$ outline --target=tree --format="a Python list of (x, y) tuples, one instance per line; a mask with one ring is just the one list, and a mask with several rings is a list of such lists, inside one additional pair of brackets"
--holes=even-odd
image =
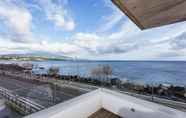
[(102, 65), (102, 71), (104, 72), (102, 72), (105, 77), (106, 75), (106, 78), (110, 78), (108, 77), (112, 75), (112, 69), (110, 65)]
[(92, 72), (90, 72), (93, 77), (101, 79), (102, 83), (103, 81), (104, 83), (106, 78), (108, 82), (109, 76), (113, 75), (112, 74), (112, 70), (111, 66), (106, 64), (107, 65), (99, 65), (95, 68), (90, 71)]
[(59, 67), (53, 67), (55, 66), (51, 67), (50, 67), (47, 72), (48, 75), (53, 77), (57, 77), (59, 74)]
[[(59, 71), (60, 71), (59, 67), (52, 66), (54, 67), (50, 67), (47, 72), (49, 76), (57, 78), (58, 74), (59, 76)], [(57, 79), (55, 79), (55, 83), (52, 85), (54, 85), (53, 94), (53, 101), (55, 104), (56, 100), (56, 96), (57, 86), (56, 82), (57, 84)]]
[(99, 66), (97, 67), (92, 69), (90, 73), (92, 77), (96, 78), (100, 78), (101, 74), (101, 70)]

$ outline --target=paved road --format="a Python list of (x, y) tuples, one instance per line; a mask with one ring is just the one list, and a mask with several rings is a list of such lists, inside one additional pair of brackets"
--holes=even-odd
[(4, 87), (5, 88), (14, 92), (14, 93), (34, 101), (37, 103), (42, 105), (46, 107), (49, 107), (56, 104), (73, 98), (83, 94), (87, 92), (80, 90), (66, 86), (62, 87), (56, 87), (49, 84), (43, 84), (38, 82), (38, 83), (35, 82), (23, 81), (23, 79), (18, 79), (14, 77), (5, 75), (0, 75), (0, 86)]

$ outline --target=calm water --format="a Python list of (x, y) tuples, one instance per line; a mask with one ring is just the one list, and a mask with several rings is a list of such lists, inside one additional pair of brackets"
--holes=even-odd
[(172, 62), (158, 61), (160, 62), (144, 61), (97, 61), (91, 62), (81, 61), (77, 62), (73, 61), (60, 61), (62, 62), (56, 61), (48, 61), (46, 62), (33, 62), (36, 64), (43, 67), (48, 68), (52, 66), (56, 66), (60, 67), (60, 73), (63, 74), (79, 74), (82, 76), (89, 76), (91, 70), (97, 66), (101, 64), (108, 64), (112, 67), (113, 71), (113, 75), (118, 77), (118, 78), (131, 80), (132, 81), (143, 83), (166, 83), (180, 85), (186, 85), (186, 62), (175, 62), (177, 61)]
[[(60, 69), (60, 73), (66, 75), (71, 74), (73, 75), (78, 74), (82, 76), (89, 76), (92, 69), (101, 64), (108, 64), (112, 67), (113, 71), (113, 75), (116, 76), (121, 79), (128, 79), (128, 80), (137, 82), (142, 83), (150, 83), (148, 84), (155, 83), (155, 84), (164, 83), (178, 85), (186, 85), (186, 61), (135, 61), (44, 61), (42, 62), (31, 62), (35, 65), (37, 65), (46, 68), (46, 69), (52, 66), (58, 66)], [(43, 70), (37, 70), (35, 71), (44, 73), (47, 71)]]

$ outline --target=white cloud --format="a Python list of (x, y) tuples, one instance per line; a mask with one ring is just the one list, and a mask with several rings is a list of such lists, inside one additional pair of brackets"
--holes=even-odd
[(6, 20), (6, 24), (8, 25), (19, 33), (21, 34), (24, 33), (29, 33), (30, 31), (32, 16), (31, 15), (26, 9), (18, 7), (10, 2), (2, 2), (1, 0), (0, 5), (0, 17), (5, 20)]
[(3, 0), (5, 1), (0, 1), (0, 18), (10, 30), (9, 29), (8, 35), (13, 39), (11, 40), (21, 41), (28, 40), (25, 38), (27, 35), (31, 35), (31, 28), (32, 16), (28, 10), (22, 7), (19, 7), (14, 4), (12, 0)]
[(63, 6), (61, 2), (60, 2), (61, 4), (54, 3), (54, 1), (50, 0), (37, 0), (37, 1), (39, 4), (41, 8), (44, 12), (48, 20), (52, 21), (55, 25), (56, 26), (64, 29), (68, 31), (70, 31), (74, 30), (75, 26), (75, 23), (73, 19), (69, 14), (69, 12), (63, 7), (65, 7), (64, 5), (68, 4), (68, 1), (66, 0), (62, 3), (64, 4)]
[[(139, 30), (131, 21), (127, 21), (129, 22), (126, 22), (122, 25), (120, 30), (106, 35), (99, 35), (95, 33), (79, 33), (73, 36), (72, 41), (68, 44), (73, 44), (81, 49), (81, 53), (85, 53), (90, 56), (90, 55), (95, 58), (108, 59), (117, 59), (126, 57), (126, 59), (165, 59), (165, 58), (169, 59), (184, 58), (186, 55), (186, 50), (185, 45), (184, 47), (186, 36), (185, 38), (185, 33), (183, 33), (186, 23), (183, 23), (165, 27), (161, 28), (148, 30), (144, 31)], [(179, 47), (179, 50), (175, 50), (175, 46)], [(156, 36), (154, 35), (159, 34)], [(122, 55), (121, 57), (119, 56)]]
[(76, 34), (72, 37), (74, 41), (73, 43), (76, 45), (80, 46), (78, 47), (92, 48), (96, 48), (97, 45), (98, 47), (98, 41), (101, 41), (101, 38), (95, 34), (87, 33), (78, 33)]
[(125, 38), (132, 36), (136, 34), (138, 34), (142, 32), (132, 21), (128, 20), (127, 20), (123, 22), (122, 22), (121, 26), (119, 30), (119, 31), (111, 33), (109, 36), (109, 38), (114, 39), (120, 39), (125, 40)]
[(111, 1), (112, 0), (103, 0), (105, 7), (110, 9), (110, 11), (108, 10), (109, 11), (107, 12), (111, 12), (105, 16), (104, 15), (102, 21), (103, 23), (99, 26), (98, 31), (99, 32), (105, 32), (112, 29), (114, 27), (120, 23), (121, 23), (122, 20), (126, 19), (126, 16), (116, 7), (115, 7)]
[[(55, 41), (51, 42), (50, 42), (45, 39), (40, 40), (40, 44), (39, 42), (27, 43), (23, 44), (12, 42), (6, 39), (6, 40), (1, 39), (0, 50), (4, 50), (3, 51), (8, 53), (12, 52), (23, 53), (31, 51), (47, 52), (60, 54), (64, 54), (68, 56), (85, 58), (92, 59), (135, 59), (133, 60), (142, 59), (175, 59), (186, 57), (186, 50), (185, 48), (181, 50), (175, 50), (175, 49), (171, 43), (178, 40), (173, 38), (167, 39), (162, 39), (162, 41), (149, 41), (141, 39), (123, 40), (119, 39), (115, 39), (107, 38), (110, 36), (103, 36), (92, 33), (78, 33), (74, 35), (70, 38), (70, 39), (64, 42)], [(8, 46), (5, 44), (9, 44)]]
[(68, 20), (70, 21), (66, 22), (65, 26), (64, 26), (66, 30), (71, 31), (75, 29), (75, 22), (72, 20)]
[(105, 16), (103, 20), (104, 23), (100, 26), (99, 25), (98, 32), (103, 32), (107, 31), (111, 29), (120, 22), (123, 18), (123, 14), (122, 14), (119, 12), (115, 12), (113, 13), (109, 16)]
[(183, 33), (175, 37), (171, 40), (170, 44), (172, 47), (172, 49), (177, 50), (186, 50), (186, 32)]
[(80, 51), (78, 47), (74, 45), (68, 43), (56, 42), (45, 42), (45, 44), (37, 45), (38, 44), (34, 44), (29, 48), (34, 49), (33, 47), (38, 47), (35, 49), (42, 51), (53, 53), (59, 53), (63, 54), (70, 55), (70, 56), (75, 54), (79, 52)]

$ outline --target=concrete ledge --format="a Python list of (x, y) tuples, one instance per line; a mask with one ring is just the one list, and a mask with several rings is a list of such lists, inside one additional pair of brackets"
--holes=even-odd
[(39, 112), (26, 117), (24, 118), (86, 118), (88, 117), (95, 112), (100, 109), (103, 108), (122, 117), (129, 118), (139, 118), (137, 117), (146, 118), (185, 118), (186, 114), (185, 112), (183, 112), (167, 107), (157, 104), (143, 100), (124, 94), (123, 94), (113, 91), (106, 89), (101, 88), (96, 90), (80, 96), (78, 97), (63, 103), (57, 105)]

